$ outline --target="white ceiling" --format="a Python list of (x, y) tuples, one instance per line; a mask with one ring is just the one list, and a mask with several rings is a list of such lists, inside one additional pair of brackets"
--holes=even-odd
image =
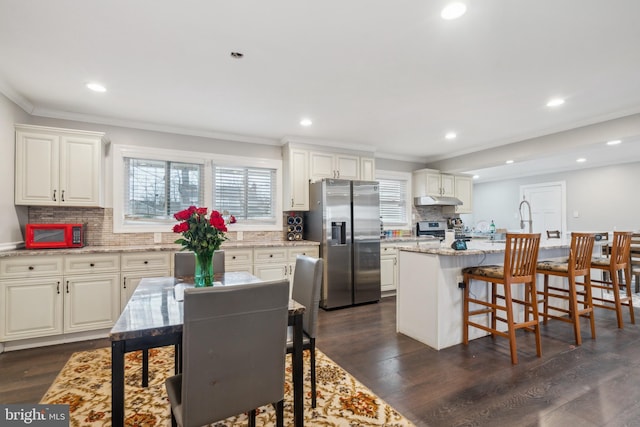
[[(440, 11), (447, 1), (323, 0), (225, 0), (106, 0), (0, 0), (0, 91), (34, 115), (87, 121), (274, 144), (287, 135), (343, 147), (370, 148), (378, 156), (428, 163), (625, 116), (640, 113), (640, 1), (634, 0), (465, 0), (469, 11), (457, 21), (441, 20)], [(543, 153), (543, 164), (561, 169), (574, 168), (576, 156), (614, 157), (611, 162), (640, 160), (640, 135), (626, 135), (622, 145), (602, 153), (602, 141), (584, 141), (584, 147), (574, 147), (566, 153), (571, 168), (558, 157)], [(101, 94), (88, 91), (84, 85), (92, 80), (103, 83), (109, 91)], [(555, 96), (567, 98), (565, 104), (552, 110), (544, 105)], [(473, 171), (490, 173), (496, 166), (489, 163)], [(539, 170), (541, 164), (519, 159), (526, 167)], [(307, 116), (314, 124), (303, 128), (298, 121)], [(450, 130), (459, 134), (453, 142), (443, 137)], [(243, 59), (230, 58), (232, 50), (244, 53)]]

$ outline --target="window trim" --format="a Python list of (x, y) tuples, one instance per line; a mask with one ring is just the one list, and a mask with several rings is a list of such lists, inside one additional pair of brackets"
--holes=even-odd
[(406, 181), (405, 207), (406, 213), (405, 223), (397, 223), (389, 224), (383, 223), (385, 229), (389, 228), (407, 230), (412, 230), (412, 219), (411, 221), (413, 207), (412, 198), (412, 173), (406, 172), (383, 170), (376, 170), (376, 180), (384, 179), (393, 180), (402, 180)]
[(204, 165), (204, 206), (213, 208), (213, 164), (220, 164), (232, 166), (270, 168), (276, 170), (275, 204), (275, 224), (229, 224), (228, 229), (233, 232), (240, 231), (282, 231), (283, 215), (277, 214), (282, 211), (282, 159), (251, 158), (229, 155), (179, 150), (132, 146), (112, 144), (113, 154), (113, 233), (171, 232), (171, 228), (175, 223), (174, 219), (165, 223), (137, 221), (135, 224), (127, 223), (124, 219), (123, 193), (124, 189), (124, 157), (131, 157), (164, 161), (177, 161)]

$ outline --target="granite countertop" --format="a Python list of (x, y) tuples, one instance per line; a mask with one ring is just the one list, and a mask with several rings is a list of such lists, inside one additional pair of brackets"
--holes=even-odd
[[(494, 253), (503, 253), (505, 250), (505, 241), (489, 241), (482, 239), (478, 241), (473, 240), (467, 243), (467, 250), (456, 250), (446, 247), (431, 248), (422, 246), (410, 246), (406, 247), (400, 246), (399, 249), (405, 251), (439, 255), (456, 256), (463, 256), (478, 255)], [(540, 244), (540, 249), (545, 249), (570, 248), (570, 239), (563, 239), (541, 239)]]
[[(86, 246), (82, 248), (54, 249), (21, 249), (6, 251), (0, 251), (0, 258), (7, 257), (30, 255), (30, 256), (43, 255), (69, 255), (86, 254), (109, 253), (127, 253), (142, 252), (165, 251), (176, 252), (181, 250), (181, 246), (173, 243), (164, 243), (162, 244), (127, 246), (129, 245), (117, 246)], [(228, 241), (222, 244), (221, 249), (235, 249), (261, 247), (276, 247), (319, 246), (319, 242), (302, 240), (300, 241)]]

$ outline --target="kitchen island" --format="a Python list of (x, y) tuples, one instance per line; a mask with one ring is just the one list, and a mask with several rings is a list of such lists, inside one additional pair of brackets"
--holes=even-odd
[[(503, 264), (505, 249), (505, 241), (473, 240), (467, 243), (468, 249), (457, 251), (450, 248), (432, 248), (420, 246), (399, 247), (399, 277), (397, 295), (397, 331), (438, 350), (462, 343), (463, 325), (463, 289), (458, 286), (463, 280), (462, 269), (469, 266)], [(551, 239), (541, 238), (538, 260), (568, 256), (570, 239)], [(469, 340), (488, 335), (485, 331), (475, 328), (469, 328)], [(486, 296), (487, 287), (474, 286), (473, 291), (480, 298)], [(561, 279), (551, 278), (551, 283)], [(540, 275), (537, 283), (541, 282)]]

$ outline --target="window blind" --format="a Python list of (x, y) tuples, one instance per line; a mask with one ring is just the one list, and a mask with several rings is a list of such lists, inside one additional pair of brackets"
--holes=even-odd
[(246, 222), (275, 223), (275, 195), (276, 173), (275, 169), (249, 167), (227, 167), (216, 165), (214, 177), (215, 206), (218, 211), (227, 211), (237, 219)]
[(380, 211), (380, 215), (384, 224), (407, 224), (407, 181), (403, 180), (389, 179), (378, 179), (379, 185)]

